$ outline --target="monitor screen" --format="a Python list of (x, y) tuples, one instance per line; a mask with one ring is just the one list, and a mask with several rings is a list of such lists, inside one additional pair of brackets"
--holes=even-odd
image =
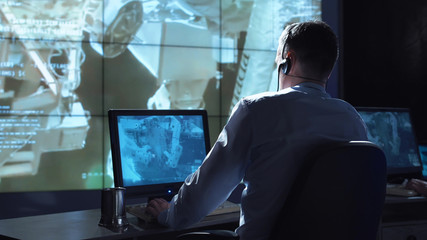
[(209, 150), (209, 135), (206, 111), (202, 110), (109, 110), (109, 119), (115, 186), (121, 186), (127, 188), (127, 195), (149, 196), (158, 195), (174, 194), (188, 175), (194, 172), (200, 166)]
[(382, 148), (386, 156), (387, 161), (388, 175), (394, 175), (417, 174), (421, 173), (422, 169), (421, 161), (419, 156), (418, 147), (410, 115), (409, 109), (370, 108), (358, 108), (359, 113), (366, 124), (368, 132), (368, 139)]

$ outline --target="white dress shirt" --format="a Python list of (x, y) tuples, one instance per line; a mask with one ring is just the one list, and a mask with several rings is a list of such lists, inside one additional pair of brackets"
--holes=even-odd
[(266, 239), (285, 200), (292, 184), (304, 159), (310, 151), (320, 144), (334, 141), (367, 140), (365, 124), (354, 108), (346, 102), (329, 96), (321, 85), (305, 82), (296, 86), (272, 93), (264, 93), (244, 98), (236, 105), (228, 122), (220, 134), (216, 142), (199, 169), (188, 177), (178, 193), (172, 200), (169, 209), (161, 213), (158, 218), (159, 222), (174, 228), (183, 228), (199, 221), (226, 200), (235, 187), (242, 181), (246, 186), (242, 193), (240, 225), (236, 230), (242, 240), (253, 239)]

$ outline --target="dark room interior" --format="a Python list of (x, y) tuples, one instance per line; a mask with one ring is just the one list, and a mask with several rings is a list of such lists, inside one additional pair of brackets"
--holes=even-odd
[[(283, 1), (287, 8), (299, 13), (284, 21), (273, 14), (284, 10), (272, 10), (281, 0), (218, 0), (208, 1), (180, 0), (123, 0), (122, 10), (104, 7), (85, 15), (79, 34), (68, 39), (43, 36), (33, 41), (8, 32), (9, 22), (20, 23), (13, 16), (14, 8), (19, 9), (28, 2), (19, 18), (32, 19), (24, 13), (32, 12), (30, 0), (2, 0), (0, 4), (0, 125), (0, 201), (0, 239), (19, 239), (41, 234), (33, 239), (43, 239), (41, 232), (59, 231), (62, 236), (49, 234), (44, 238), (69, 239), (173, 239), (182, 233), (215, 229), (232, 231), (239, 226), (240, 215), (236, 212), (219, 218), (214, 217), (184, 230), (174, 231), (127, 214), (130, 225), (124, 229), (99, 227), (104, 190), (124, 185), (123, 180), (117, 181), (117, 152), (110, 145), (110, 136), (116, 137), (109, 125), (109, 109), (152, 109), (185, 110), (203, 109), (207, 112), (193, 129), (209, 129), (205, 135), (193, 131), (187, 141), (194, 141), (203, 137), (208, 150), (214, 144), (238, 100), (246, 94), (276, 90), (278, 79), (274, 60), (277, 43), (277, 24), (322, 18), (338, 36), (340, 48), (338, 60), (326, 89), (331, 96), (345, 100), (357, 109), (383, 108), (393, 111), (408, 111), (413, 125), (416, 165), (412, 173), (397, 175), (389, 170), (386, 183), (403, 189), (411, 178), (423, 179), (427, 190), (427, 0), (402, 0), (299, 0), (294, 2), (309, 2), (310, 16), (306, 18), (296, 10), (292, 0)], [(427, 196), (412, 190), (411, 195), (399, 196), (392, 194), (385, 195), (375, 240), (427, 239)], [(25, 139), (29, 145), (18, 146), (18, 151), (2, 145), (12, 144), (8, 134), (8, 118), (30, 120), (36, 115), (34, 124), (50, 126), (62, 121), (64, 129), (47, 127), (41, 130), (28, 131), (37, 140)], [(107, 0), (73, 0), (74, 7), (64, 0), (41, 0), (48, 12), (38, 15), (46, 18), (55, 13), (58, 6), (68, 9), (106, 5)], [(121, 13), (130, 11), (129, 16), (109, 22), (112, 27), (131, 22), (135, 29), (123, 27), (114, 36), (112, 28), (99, 23), (95, 13), (106, 9)], [(182, 184), (183, 180), (160, 186), (169, 193), (160, 196), (170, 200)], [(29, 157), (32, 170), (9, 174), (14, 165), (24, 162)], [(264, 77), (265, 81), (253, 85), (253, 90), (247, 87), (252, 80), (249, 76), (256, 67), (269, 74), (254, 74), (253, 79)], [(261, 33), (267, 25), (276, 31), (258, 39), (250, 30), (256, 27)], [(239, 203), (244, 185), (242, 181), (228, 199)], [(13, 61), (19, 61), (19, 77), (8, 70)], [(37, 106), (48, 90), (59, 93)], [(126, 199), (127, 203), (151, 200), (148, 196)], [(42, 66), (55, 64), (65, 69), (50, 70)], [(24, 113), (27, 106), (35, 106), (37, 113)], [(40, 229), (24, 226), (39, 221)], [(48, 76), (60, 79), (56, 88)], [(254, 27), (249, 20), (264, 23)], [(11, 230), (14, 226), (21, 226), (24, 231)], [(28, 53), (22, 57), (17, 53), (22, 49)], [(164, 121), (174, 127), (172, 117)], [(73, 16), (75, 9), (62, 16)], [(153, 131), (148, 134), (160, 136), (159, 132)], [(140, 158), (146, 168), (148, 160)], [(72, 46), (65, 50), (61, 49), (68, 44)], [(179, 172), (180, 177), (189, 173)], [(66, 82), (73, 76), (75, 81)], [(222, 11), (212, 13), (217, 8)]]

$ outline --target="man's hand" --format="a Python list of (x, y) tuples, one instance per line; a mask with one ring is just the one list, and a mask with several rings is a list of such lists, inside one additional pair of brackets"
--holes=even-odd
[(160, 198), (157, 198), (152, 200), (147, 204), (146, 211), (154, 217), (157, 218), (160, 213), (161, 212), (169, 208), (170, 204), (164, 199)]
[(407, 183), (406, 187), (409, 189), (415, 190), (417, 192), (422, 195), (427, 197), (427, 182), (419, 179), (412, 179)]

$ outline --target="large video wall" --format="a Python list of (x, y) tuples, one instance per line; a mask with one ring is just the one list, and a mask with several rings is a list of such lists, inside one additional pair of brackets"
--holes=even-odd
[(278, 39), (284, 25), (297, 21), (321, 19), (321, 0), (138, 0), (0, 0), (0, 192), (14, 192), (99, 189), (113, 185), (107, 113), (108, 109), (207, 109), (209, 117), (211, 138), (213, 144), (234, 105), (241, 97), (265, 91), (275, 91), (277, 87), (277, 71), (274, 61)]

